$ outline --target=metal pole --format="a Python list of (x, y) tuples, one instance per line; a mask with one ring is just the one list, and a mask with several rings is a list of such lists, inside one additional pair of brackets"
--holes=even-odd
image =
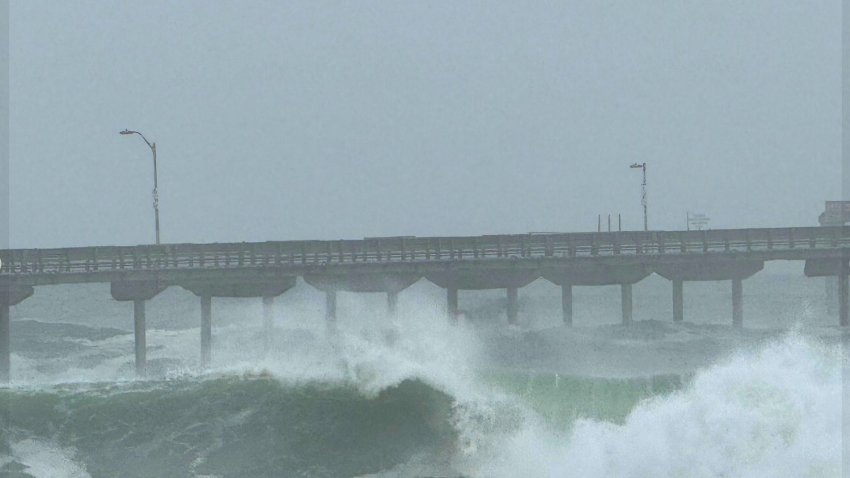
[(156, 144), (152, 142), (151, 148), (153, 156), (154, 172), (154, 179), (153, 202), (155, 213), (156, 242), (158, 246), (160, 243), (160, 232), (159, 209), (158, 186), (157, 169), (156, 148)]
[(158, 186), (157, 160), (156, 153), (156, 144), (149, 142), (143, 134), (139, 132), (125, 129), (119, 133), (125, 135), (137, 134), (142, 138), (152, 151), (154, 171), (153, 203), (155, 214), (155, 220), (156, 244), (160, 245), (160, 232), (159, 209)]
[(630, 168), (635, 169), (642, 169), (642, 192), (641, 203), (643, 208), (644, 218), (644, 230), (648, 232), (648, 221), (647, 186), (647, 179), (646, 172), (647, 166), (646, 161), (642, 163), (635, 163), (630, 166)]
[(646, 167), (645, 161), (642, 165), (643, 172), (642, 191), (642, 204), (644, 212), (644, 230), (648, 232), (648, 217), (647, 190)]

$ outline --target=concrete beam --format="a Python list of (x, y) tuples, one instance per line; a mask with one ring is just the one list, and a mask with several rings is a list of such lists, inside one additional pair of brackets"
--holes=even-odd
[(462, 290), (478, 290), (516, 288), (524, 287), (541, 276), (535, 269), (518, 269), (498, 269), (485, 271), (468, 269), (460, 269), (429, 273), (425, 275), (427, 279), (440, 287), (447, 289), (452, 288)]
[(648, 266), (641, 264), (628, 264), (618, 265), (590, 262), (578, 262), (576, 263), (566, 263), (560, 266), (545, 268), (541, 274), (544, 278), (558, 285), (566, 284), (584, 286), (595, 286), (625, 284), (633, 284), (647, 277), (651, 272)]
[(208, 280), (202, 281), (185, 281), (180, 283), (181, 286), (198, 296), (241, 298), (270, 297), (279, 296), (296, 285), (296, 276), (285, 276), (273, 280), (251, 281)]
[(152, 281), (133, 280), (129, 281), (115, 281), (111, 282), (111, 294), (114, 299), (120, 301), (140, 301), (150, 300), (168, 287), (168, 285), (157, 281)]
[(764, 266), (764, 261), (758, 261), (739, 259), (697, 258), (699, 259), (684, 259), (680, 261), (659, 263), (652, 266), (656, 273), (669, 280), (676, 281), (711, 281), (741, 279), (745, 279), (762, 270)]
[(398, 292), (405, 289), (420, 279), (421, 275), (417, 274), (391, 273), (357, 273), (343, 274), (321, 273), (306, 273), (304, 277), (305, 282), (324, 292), (335, 291), (343, 291), (363, 293)]
[(843, 259), (811, 259), (805, 261), (804, 274), (808, 277), (820, 277), (839, 276), (842, 269), (842, 264), (846, 265), (849, 259), (845, 258)]
[(12, 306), (16, 305), (34, 294), (34, 289), (32, 286), (20, 285), (0, 285), (0, 302)]

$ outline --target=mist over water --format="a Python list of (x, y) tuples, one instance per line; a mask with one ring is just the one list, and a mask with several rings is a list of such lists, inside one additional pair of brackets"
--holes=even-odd
[(727, 284), (701, 284), (686, 289), (689, 313), (684, 324), (669, 323), (666, 283), (650, 281), (635, 290), (637, 322), (630, 327), (616, 326), (618, 302), (605, 289), (577, 292), (576, 328), (559, 327), (556, 288), (536, 283), (523, 292), (522, 327), (506, 326), (501, 293), (464, 293), (460, 302), (469, 320), (451, 327), (444, 318), (441, 292), (419, 283), (401, 295), (399, 318), (386, 317), (384, 296), (341, 295), (337, 332), (330, 334), (324, 323), (321, 296), (303, 285), (279, 298), (274, 331), (267, 351), (257, 301), (213, 300), (213, 364), (209, 370), (200, 370), (197, 299), (175, 288), (150, 301), (147, 379), (134, 378), (130, 321), (123, 304), (107, 302), (100, 287), (84, 286), (47, 288), (17, 308), (13, 325), (13, 384), (0, 390), (4, 409), (0, 469), (12, 476), (56, 477), (145, 476), (290, 476), (647, 477), (762, 477), (841, 476), (841, 332), (823, 309), (822, 283), (779, 273), (747, 282), (746, 331), (733, 331), (724, 299)]

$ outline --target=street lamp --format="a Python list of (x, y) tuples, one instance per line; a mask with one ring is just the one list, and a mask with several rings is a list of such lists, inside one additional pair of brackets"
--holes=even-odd
[(635, 169), (642, 169), (642, 196), (641, 201), (643, 209), (644, 217), (644, 230), (648, 232), (647, 195), (647, 189), (646, 168), (647, 166), (645, 162), (641, 163), (635, 163), (630, 166), (630, 168)]
[(154, 176), (153, 203), (155, 213), (156, 245), (160, 244), (159, 206), (158, 191), (157, 169), (156, 154), (156, 144), (148, 141), (142, 133), (125, 129), (119, 133), (125, 135), (137, 134), (142, 138), (152, 151), (153, 158)]

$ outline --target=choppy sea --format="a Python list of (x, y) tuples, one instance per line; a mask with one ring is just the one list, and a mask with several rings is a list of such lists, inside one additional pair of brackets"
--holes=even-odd
[(21, 477), (840, 477), (847, 444), (842, 408), (847, 397), (842, 375), (842, 344), (848, 336), (826, 310), (823, 279), (806, 279), (796, 267), (772, 266), (745, 282), (745, 329), (731, 328), (731, 285), (727, 282), (686, 283), (686, 322), (673, 325), (670, 283), (653, 276), (635, 286), (635, 323), (619, 325), (619, 292), (615, 286), (575, 289), (575, 327), (567, 329), (560, 324), (560, 289), (541, 280), (520, 291), (521, 326), (508, 326), (504, 315), (505, 291), (461, 292), (462, 324), (451, 327), (444, 318), (444, 292), (423, 280), (401, 294), (397, 318), (387, 317), (385, 296), (340, 294), (337, 332), (325, 328), (322, 295), (303, 283), (277, 299), (273, 337), (263, 334), (260, 299), (213, 299), (213, 366), (199, 369), (199, 302), (191, 293), (174, 287), (148, 302), (148, 374), (144, 379), (133, 376), (132, 304), (112, 302), (107, 285), (46, 286), (12, 310), (12, 383), (0, 388), (0, 476)]

